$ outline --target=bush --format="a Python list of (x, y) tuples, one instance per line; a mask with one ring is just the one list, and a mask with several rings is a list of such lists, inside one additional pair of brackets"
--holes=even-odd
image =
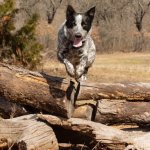
[[(6, 62), (23, 65), (25, 67), (32, 69), (36, 68), (36, 66), (40, 63), (41, 57), (40, 53), (42, 49), (43, 49), (41, 44), (38, 43), (35, 37), (35, 30), (38, 20), (38, 16), (35, 14), (34, 13), (28, 21), (27, 19), (27, 21), (22, 28), (14, 33), (12, 32), (16, 30), (15, 29), (14, 25), (13, 20), (14, 15), (16, 14), (18, 10), (14, 9), (13, 6), (13, 0), (6, 0), (4, 4), (2, 5), (0, 5), (0, 21), (1, 19), (0, 32), (1, 37), (0, 40), (0, 51), (1, 51), (0, 55), (1, 61)], [(8, 19), (3, 19), (6, 18)]]

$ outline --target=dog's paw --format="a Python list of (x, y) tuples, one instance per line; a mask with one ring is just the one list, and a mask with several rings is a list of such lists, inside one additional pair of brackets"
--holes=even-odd
[(75, 75), (76, 80), (79, 80), (81, 78), (82, 74), (81, 72), (76, 72)]
[(75, 76), (74, 70), (69, 69), (68, 71), (67, 69), (67, 73), (72, 77), (74, 77), (74, 74)]
[(84, 68), (83, 67), (79, 67), (76, 71), (76, 78), (81, 78), (81, 77), (84, 73)]
[(84, 75), (83, 75), (78, 79), (81, 81), (86, 81), (87, 79), (88, 78)]
[(86, 80), (86, 76), (87, 75), (83, 74), (82, 70), (81, 72), (76, 72), (75, 79), (76, 77), (76, 80), (80, 82), (81, 81), (85, 81)]
[(74, 77), (75, 73), (75, 70), (72, 64), (70, 63), (66, 63), (68, 64), (65, 64), (67, 72), (71, 77)]
[(82, 81), (86, 81), (87, 79), (88, 78), (84, 75), (82, 75), (81, 78)]

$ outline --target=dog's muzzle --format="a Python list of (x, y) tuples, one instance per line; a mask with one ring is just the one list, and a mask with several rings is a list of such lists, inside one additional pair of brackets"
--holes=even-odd
[(75, 36), (73, 42), (73, 47), (77, 48), (82, 47), (83, 43), (83, 38), (81, 34), (79, 33), (75, 34)]

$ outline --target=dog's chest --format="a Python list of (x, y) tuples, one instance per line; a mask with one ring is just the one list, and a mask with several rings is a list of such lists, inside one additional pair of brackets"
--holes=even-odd
[(83, 56), (84, 52), (83, 48), (77, 48), (79, 49), (75, 48), (68, 48), (64, 54), (67, 59), (73, 64), (79, 64)]

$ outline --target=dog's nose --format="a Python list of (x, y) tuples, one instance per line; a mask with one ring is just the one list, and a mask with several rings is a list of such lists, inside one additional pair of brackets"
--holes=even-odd
[(78, 38), (82, 38), (82, 35), (79, 33), (78, 33), (74, 35), (76, 36), (74, 37)]

